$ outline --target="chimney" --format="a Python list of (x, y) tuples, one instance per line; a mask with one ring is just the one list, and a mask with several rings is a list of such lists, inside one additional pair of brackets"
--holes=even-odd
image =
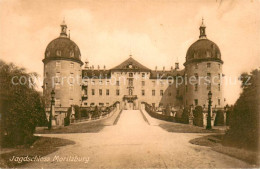
[(155, 66), (155, 71), (157, 71), (157, 66)]
[(106, 66), (104, 64), (104, 70), (106, 70)]
[(163, 66), (163, 71), (165, 71), (165, 66)]
[(171, 66), (171, 70), (173, 70), (173, 66)]
[(100, 67), (98, 64), (98, 69), (99, 71)]
[(175, 64), (175, 70), (178, 70), (179, 68), (179, 63), (177, 61)]

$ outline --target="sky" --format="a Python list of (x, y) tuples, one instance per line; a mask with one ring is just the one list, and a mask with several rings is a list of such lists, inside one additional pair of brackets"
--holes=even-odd
[[(144, 65), (152, 69), (156, 66), (160, 69), (174, 67), (174, 62), (179, 61), (182, 70), (187, 50), (191, 44), (195, 42), (199, 36), (199, 28), (203, 16), (206, 27), (207, 38), (218, 44), (221, 51), (222, 59), (224, 61), (223, 70), (225, 77), (230, 77), (234, 83), (242, 72), (249, 72), (253, 69), (259, 68), (260, 64), (260, 13), (260, 0), (94, 0), (0, 0), (0, 58), (8, 63), (12, 62), (26, 69), (31, 72), (37, 72), (42, 78), (43, 72), (43, 63), (44, 53), (48, 43), (59, 36), (61, 23), (64, 17), (70, 31), (70, 38), (79, 46), (82, 57), (82, 61), (88, 60), (90, 65), (111, 68), (119, 64), (129, 57), (130, 53), (138, 61)], [(224, 96), (228, 104), (233, 104), (239, 96), (241, 91), (239, 82), (225, 85), (224, 90)], [(37, 90), (41, 90), (40, 86)]]

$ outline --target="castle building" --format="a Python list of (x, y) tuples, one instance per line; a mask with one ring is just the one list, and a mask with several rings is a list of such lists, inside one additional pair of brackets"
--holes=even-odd
[(98, 67), (89, 66), (88, 60), (85, 61), (84, 68), (81, 59), (81, 55), (79, 47), (73, 42), (67, 34), (67, 26), (64, 21), (61, 25), (61, 31), (60, 36), (49, 43), (46, 49), (43, 61), (44, 65), (44, 73), (43, 92), (45, 100), (45, 104), (50, 107), (51, 90), (55, 89), (55, 111), (60, 112), (66, 112), (71, 105), (78, 105), (82, 107), (97, 106), (109, 106), (116, 102), (120, 102), (120, 108), (125, 109), (139, 109), (142, 102), (146, 102), (152, 105), (156, 108), (170, 106), (175, 109), (179, 109), (187, 106), (194, 105), (207, 106), (208, 102), (208, 93), (210, 89), (213, 94), (213, 106), (221, 108), (224, 106), (223, 91), (221, 82), (223, 61), (221, 59), (221, 53), (219, 47), (213, 42), (206, 38), (206, 28), (203, 21), (199, 29), (200, 33), (199, 39), (190, 46), (186, 54), (186, 61), (184, 64), (185, 68), (182, 70), (179, 69), (179, 62), (175, 63), (175, 68), (159, 70), (152, 70), (140, 63), (131, 56), (116, 67), (109, 69)]

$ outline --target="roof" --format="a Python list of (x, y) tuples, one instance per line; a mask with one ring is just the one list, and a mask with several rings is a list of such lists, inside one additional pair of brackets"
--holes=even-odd
[(64, 59), (69, 59), (77, 61), (81, 63), (81, 55), (80, 50), (75, 42), (74, 42), (67, 37), (58, 37), (50, 42), (46, 48), (45, 53), (45, 60), (48, 60), (52, 58), (54, 59), (58, 58), (57, 59), (61, 58)]
[(186, 54), (186, 62), (193, 60), (208, 59), (221, 60), (221, 53), (219, 47), (213, 42), (207, 39), (200, 39), (198, 40), (190, 46)]
[(148, 72), (152, 71), (148, 68), (144, 66), (137, 61), (131, 57), (129, 57), (129, 58), (117, 66), (111, 69), (111, 71), (121, 71), (136, 72)]
[(152, 71), (151, 71), (150, 75), (150, 79), (156, 79), (160, 78), (161, 79), (165, 79), (178, 76), (182, 76), (184, 73), (184, 71), (182, 70), (178, 71), (180, 70), (172, 70), (166, 71), (160, 70), (158, 71), (154, 70)]
[(82, 76), (83, 80), (85, 77), (85, 79), (89, 78), (98, 79), (103, 79), (110, 78), (111, 76), (110, 70), (106, 70), (102, 69), (98, 70), (90, 69), (88, 70), (82, 70)]

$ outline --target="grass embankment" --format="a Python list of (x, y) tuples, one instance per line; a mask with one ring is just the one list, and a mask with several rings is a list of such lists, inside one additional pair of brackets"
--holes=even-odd
[(224, 136), (224, 134), (219, 134), (217, 135), (210, 135), (197, 138), (190, 140), (190, 143), (202, 146), (206, 146), (211, 147), (214, 151), (225, 154), (230, 156), (244, 161), (250, 164), (257, 165), (255, 166), (259, 167), (259, 161), (258, 163), (259, 155), (259, 154), (257, 150), (256, 151), (252, 151), (244, 149), (236, 148), (237, 147), (224, 146), (221, 144), (223, 140)]
[(205, 128), (192, 125), (178, 123), (172, 122), (168, 122), (160, 121), (160, 122), (159, 126), (165, 130), (169, 132), (182, 133), (224, 133), (224, 131), (222, 130), (214, 129), (210, 130), (206, 130)]
[(49, 130), (46, 128), (39, 130), (36, 131), (36, 134), (53, 134), (70, 133), (95, 133), (101, 131), (104, 127), (106, 125), (103, 125), (102, 121), (95, 121), (93, 122), (83, 123), (73, 124), (68, 126), (64, 126), (56, 128)]
[(47, 127), (39, 129), (37, 129), (35, 133), (38, 134), (53, 134), (72, 133), (95, 133), (99, 132), (106, 126), (115, 125), (119, 118), (121, 113), (121, 111), (117, 110), (117, 111), (113, 113), (110, 117), (102, 119), (96, 120), (98, 121), (91, 121), (79, 123), (75, 123), (68, 126), (63, 126), (49, 130), (48, 131)]
[(17, 157), (19, 158), (28, 156), (29, 158), (36, 157), (42, 157), (47, 155), (56, 151), (62, 146), (75, 144), (75, 142), (69, 140), (57, 138), (43, 137), (36, 137), (36, 141), (33, 144), (33, 145), (28, 148), (23, 148), (15, 149), (14, 151), (2, 154), (1, 153), (0, 162), (0, 167), (3, 168), (11, 168), (16, 167), (29, 162), (25, 160), (26, 161), (17, 162), (19, 161), (12, 161), (10, 160), (14, 158), (12, 157)]

